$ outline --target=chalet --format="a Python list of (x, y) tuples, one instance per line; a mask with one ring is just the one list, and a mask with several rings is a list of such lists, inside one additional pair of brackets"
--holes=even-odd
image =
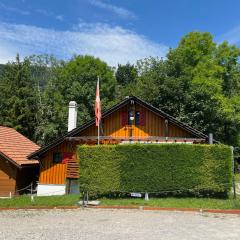
[(24, 193), (32, 186), (36, 185), (39, 169), (39, 162), (36, 160), (26, 158), (31, 153), (39, 149), (39, 146), (34, 143), (19, 133), (15, 130), (11, 128), (0, 126), (0, 197), (7, 197), (11, 195), (18, 195)]
[[(102, 122), (100, 144), (116, 144), (133, 143), (137, 142), (142, 143), (180, 143), (195, 144), (208, 142), (208, 136), (179, 121), (173, 117), (147, 103), (136, 97), (128, 97), (102, 114)], [(76, 123), (77, 107), (75, 102), (70, 102), (69, 109), (69, 131), (68, 133), (36, 151), (29, 156), (30, 159), (35, 159), (40, 161), (40, 173), (38, 189), (39, 195), (44, 194), (59, 193), (71, 193), (76, 190), (79, 168), (76, 156), (76, 146), (80, 144), (97, 144), (97, 129), (94, 119), (76, 128)]]

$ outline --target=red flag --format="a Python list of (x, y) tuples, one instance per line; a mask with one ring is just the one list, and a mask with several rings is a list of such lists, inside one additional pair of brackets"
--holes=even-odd
[(96, 90), (96, 94), (95, 107), (95, 112), (96, 122), (96, 126), (98, 127), (100, 126), (101, 116), (101, 106), (100, 97), (99, 82), (99, 78), (98, 78)]

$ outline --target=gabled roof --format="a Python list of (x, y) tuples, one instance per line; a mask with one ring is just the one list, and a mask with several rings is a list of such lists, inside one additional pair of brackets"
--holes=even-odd
[[(185, 130), (190, 133), (197, 138), (203, 138), (207, 140), (208, 136), (186, 124), (179, 121), (170, 115), (159, 109), (144, 101), (137, 97), (133, 96), (129, 97), (124, 99), (124, 100), (110, 108), (110, 109), (106, 111), (102, 114), (102, 118), (106, 117), (112, 113), (133, 101), (138, 104), (143, 106), (155, 113), (157, 115), (166, 119), (171, 123)], [(84, 130), (94, 124), (95, 124), (95, 119), (92, 119), (79, 127), (74, 129), (66, 134), (61, 136), (54, 141), (44, 146), (35, 152), (29, 155), (29, 158), (34, 158), (36, 159), (50, 149), (62, 143), (65, 139), (69, 137), (73, 137), (77, 135)]]
[(12, 128), (0, 126), (0, 156), (5, 159), (11, 162), (18, 167), (26, 166), (29, 165), (34, 164), (38, 164), (38, 161), (34, 160), (29, 160), (27, 157), (29, 154), (39, 149), (40, 147), (30, 140)]

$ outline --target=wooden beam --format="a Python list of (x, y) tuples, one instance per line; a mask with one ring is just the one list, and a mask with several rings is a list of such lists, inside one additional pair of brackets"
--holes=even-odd
[[(156, 136), (140, 137), (129, 137), (121, 136), (117, 137), (107, 136), (100, 136), (100, 140), (102, 141), (106, 140), (121, 141), (145, 141), (168, 142), (206, 142), (206, 139), (202, 138), (192, 138), (174, 137), (160, 137)], [(66, 140), (71, 141), (95, 141), (97, 140), (97, 136), (81, 136), (79, 137), (67, 137)]]

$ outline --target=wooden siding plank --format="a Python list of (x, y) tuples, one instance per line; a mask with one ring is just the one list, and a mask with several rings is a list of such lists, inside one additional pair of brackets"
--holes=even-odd
[(15, 194), (16, 182), (16, 171), (17, 171), (16, 167), (4, 159), (0, 157), (0, 196), (2, 197), (9, 196), (10, 191), (13, 195)]

